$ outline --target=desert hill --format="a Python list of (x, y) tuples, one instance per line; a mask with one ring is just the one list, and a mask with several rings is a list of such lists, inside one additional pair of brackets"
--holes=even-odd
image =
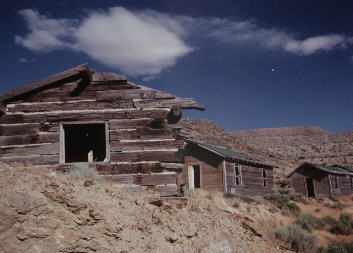
[[(191, 197), (186, 201), (168, 203), (167, 200), (155, 200), (145, 192), (138, 188), (119, 186), (110, 182), (102, 181), (75, 179), (66, 174), (57, 174), (51, 168), (29, 169), (17, 169), (0, 162), (0, 252), (36, 253), (41, 252), (115, 252), (197, 252), (206, 253), (221, 252), (226, 253), (239, 252), (287, 252), (252, 231), (245, 217), (237, 214), (239, 211), (227, 205), (221, 194)], [(263, 216), (273, 219), (271, 212), (265, 211)], [(254, 209), (254, 214), (259, 213)]]
[(333, 134), (319, 127), (290, 127), (261, 129), (233, 132), (227, 132), (220, 127), (214, 122), (206, 120), (193, 120), (187, 119), (182, 121), (184, 131), (192, 138), (211, 141), (215, 141), (241, 152), (261, 158), (270, 162), (279, 167), (276, 171), (278, 175), (283, 175), (287, 174), (303, 162), (311, 162), (321, 164), (339, 164), (353, 166), (353, 132)]

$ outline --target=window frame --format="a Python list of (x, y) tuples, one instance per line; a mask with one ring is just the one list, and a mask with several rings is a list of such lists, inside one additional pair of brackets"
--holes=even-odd
[(110, 161), (110, 152), (109, 131), (109, 122), (107, 121), (66, 121), (64, 122), (59, 122), (59, 141), (60, 145), (59, 162), (61, 164), (68, 164), (85, 163), (89, 163), (87, 162), (65, 162), (65, 131), (64, 126), (67, 125), (81, 125), (100, 124), (104, 124), (105, 126), (105, 132), (106, 152), (106, 156), (104, 160), (102, 161), (96, 162), (92, 162), (96, 164), (103, 163), (109, 163)]
[(263, 168), (262, 171), (263, 183), (263, 187), (266, 188), (268, 187), (267, 177), (267, 173), (265, 168)]
[[(233, 163), (234, 181), (235, 179), (234, 183), (235, 187), (240, 186), (243, 184), (242, 181), (242, 176), (241, 165), (239, 165), (235, 163)], [(236, 172), (236, 170), (237, 172), (236, 167), (238, 170), (238, 176)], [(237, 178), (238, 180), (239, 183), (237, 185)]]
[(335, 176), (335, 189), (338, 189), (339, 187), (339, 182), (338, 184), (339, 179), (338, 181), (338, 176)]

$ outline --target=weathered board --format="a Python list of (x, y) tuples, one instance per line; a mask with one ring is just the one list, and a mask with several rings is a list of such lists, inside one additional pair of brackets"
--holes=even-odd
[(187, 108), (204, 110), (203, 106), (197, 105), (193, 99), (182, 99), (171, 94), (131, 83), (123, 76), (112, 73), (95, 73), (85, 64), (49, 77), (34, 83), (9, 92), (0, 96), (0, 101), (2, 112), (0, 119), (0, 158), (7, 162), (24, 166), (51, 165), (63, 171), (67, 171), (74, 167), (75, 163), (65, 163), (60, 152), (64, 152), (66, 134), (62, 124), (76, 124), (105, 123), (107, 159), (99, 163), (91, 163), (87, 165), (95, 167), (100, 174), (116, 183), (137, 184), (148, 186), (158, 191), (164, 196), (175, 196), (178, 192), (179, 184), (178, 179), (182, 170), (184, 157), (183, 151), (185, 144), (179, 137), (181, 127), (176, 124), (182, 116), (181, 108)]

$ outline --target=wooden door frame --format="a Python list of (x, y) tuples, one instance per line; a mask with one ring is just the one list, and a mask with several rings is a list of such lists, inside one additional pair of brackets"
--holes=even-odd
[(313, 186), (314, 198), (316, 198), (316, 194), (315, 183), (314, 179), (312, 177), (304, 177), (304, 181), (306, 194), (307, 198), (309, 198), (308, 193), (307, 183), (307, 179), (311, 179), (310, 178), (312, 179)]
[(106, 163), (110, 161), (110, 152), (109, 131), (109, 121), (66, 121), (62, 122), (59, 122), (59, 140), (60, 146), (59, 163), (62, 164), (73, 164), (71, 163), (66, 163), (65, 160), (65, 134), (64, 125), (81, 125), (100, 124), (105, 124), (105, 131), (106, 151), (106, 156), (104, 160), (105, 161), (97, 162), (93, 162), (96, 163)]
[[(195, 189), (195, 185), (194, 184), (194, 188), (190, 188), (189, 177), (189, 168), (191, 165), (191, 167), (195, 166), (199, 166), (200, 174), (200, 189), (202, 189), (203, 184), (202, 180), (203, 182), (202, 177), (202, 164), (198, 162), (192, 162), (187, 164), (188, 178), (188, 188), (189, 190), (194, 189)], [(194, 170), (193, 168), (193, 172), (194, 174)], [(194, 177), (193, 178), (195, 181)]]

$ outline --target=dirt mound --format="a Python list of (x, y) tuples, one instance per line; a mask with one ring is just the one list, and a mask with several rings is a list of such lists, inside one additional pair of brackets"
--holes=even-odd
[(135, 188), (126, 188), (107, 182), (99, 181), (87, 183), (80, 181), (74, 182), (66, 175), (59, 175), (44, 169), (19, 170), (0, 163), (0, 239), (0, 252), (131, 252), (284, 252), (244, 227), (245, 220), (228, 211), (223, 210), (209, 200), (206, 206), (198, 205), (195, 201), (186, 203), (149, 200), (149, 196)]
[(226, 145), (240, 152), (255, 156), (274, 164), (279, 167), (275, 171), (278, 175), (282, 176), (287, 174), (304, 162), (309, 162), (328, 165), (337, 164), (353, 166), (353, 132), (340, 133), (334, 134), (318, 127), (290, 127), (261, 129), (233, 132), (226, 132), (215, 123), (207, 120), (192, 120), (188, 119), (181, 122), (183, 126), (183, 131), (188, 133), (190, 137), (203, 140), (215, 141), (221, 144)]

